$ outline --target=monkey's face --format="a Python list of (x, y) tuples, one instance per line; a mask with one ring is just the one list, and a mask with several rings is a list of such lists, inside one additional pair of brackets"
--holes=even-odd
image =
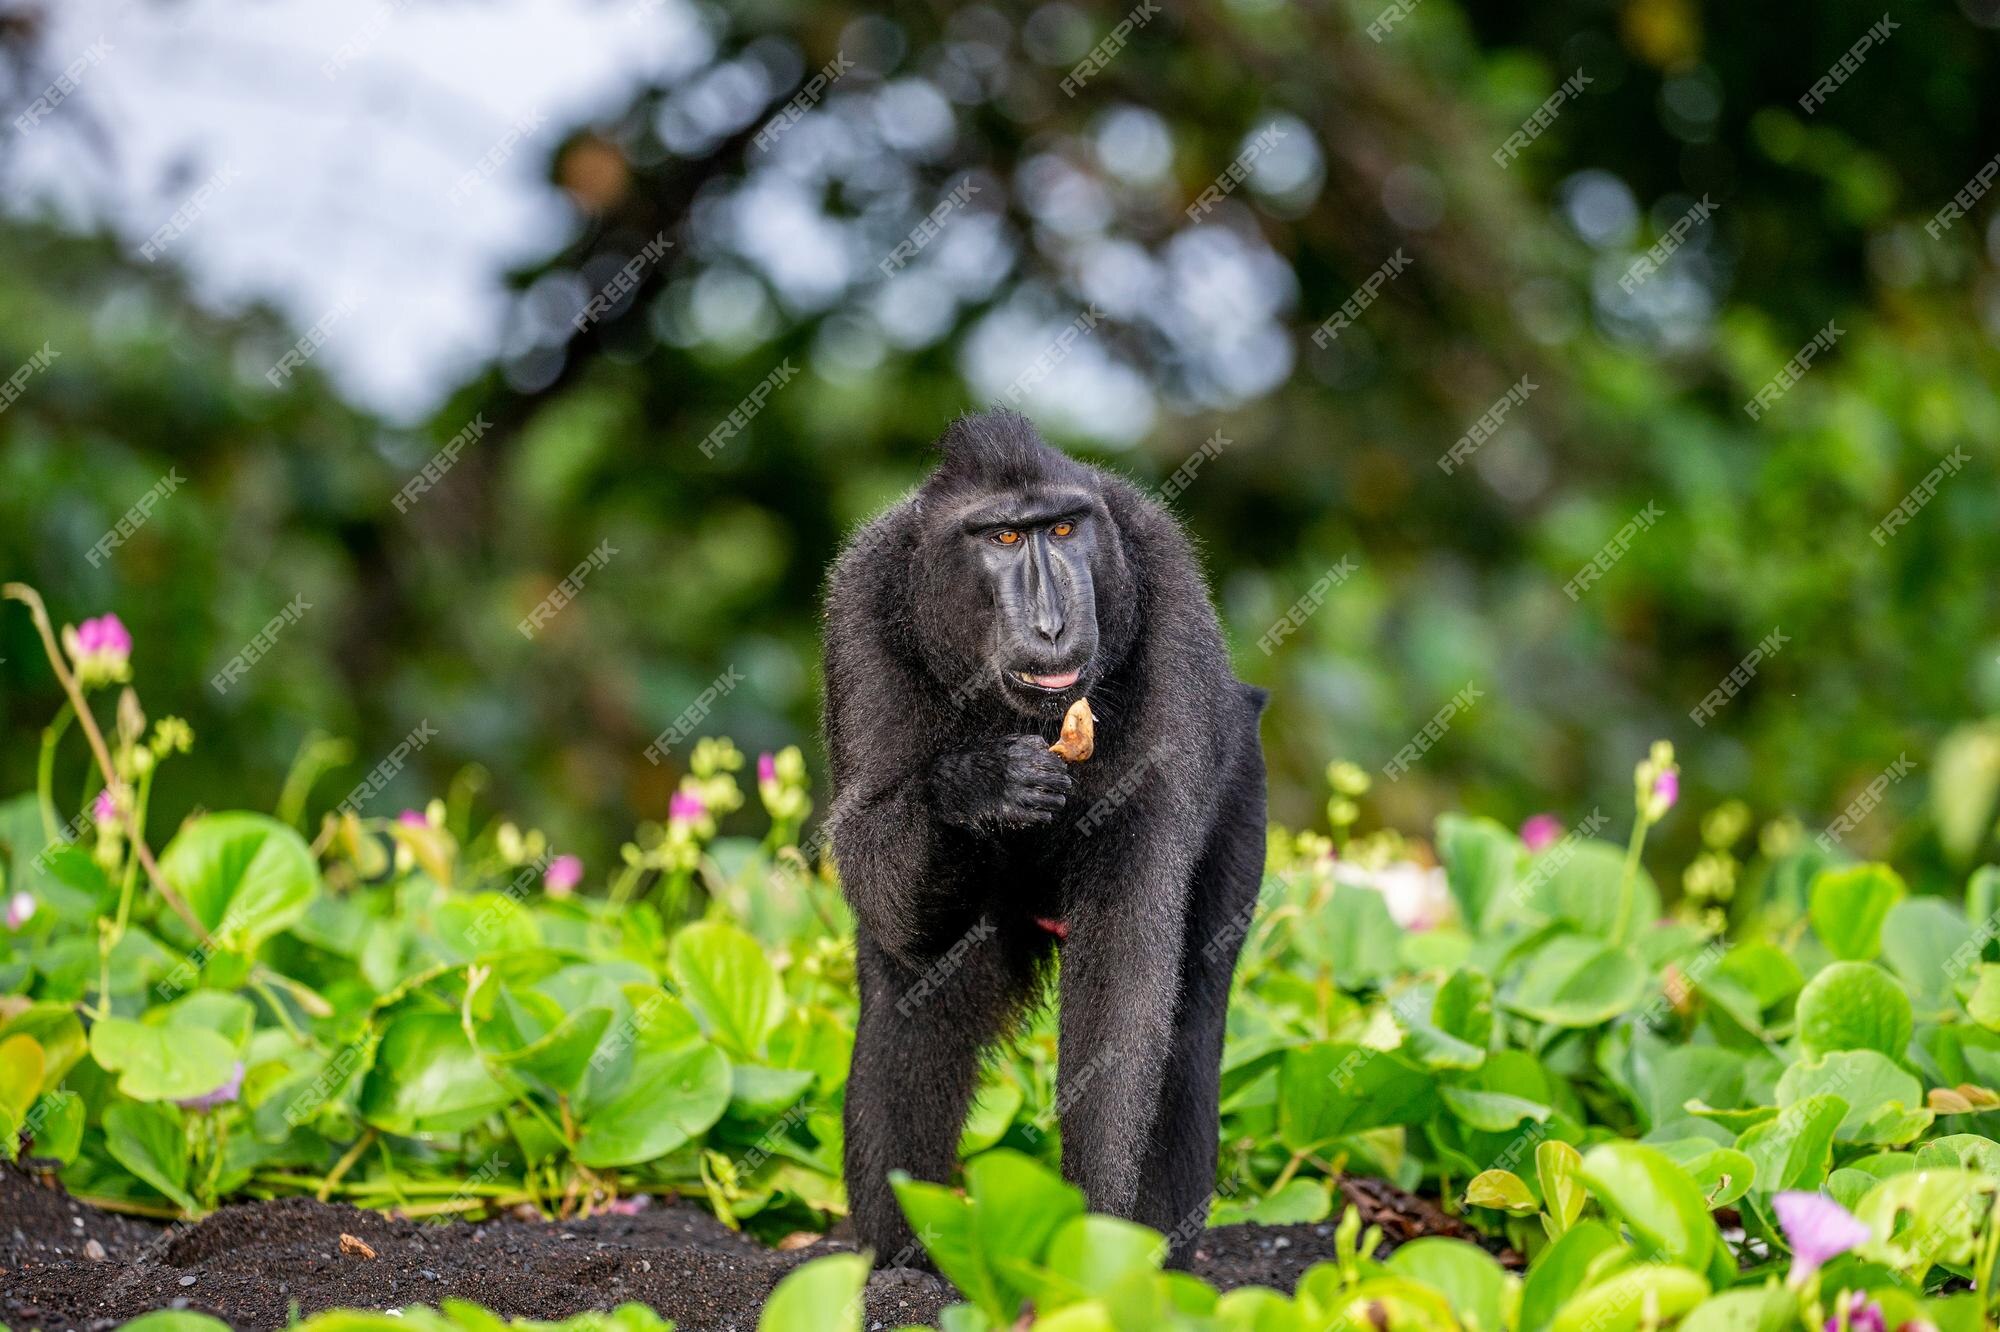
[(960, 516), (961, 549), (975, 577), (983, 582), (992, 619), (985, 634), (987, 662), (1010, 704), (1035, 715), (1058, 713), (1088, 689), (1098, 668), (1099, 630), (1097, 608), (1099, 573), (1123, 566), (1116, 557), (1117, 531), (1100, 498), (1085, 491), (1064, 491), (1028, 497), (1006, 496), (970, 506)]

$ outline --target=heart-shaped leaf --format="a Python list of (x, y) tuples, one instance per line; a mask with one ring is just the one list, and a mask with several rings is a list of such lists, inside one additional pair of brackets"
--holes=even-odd
[(271, 818), (245, 811), (206, 815), (187, 824), (159, 858), (159, 870), (223, 949), (248, 952), (305, 914), (320, 888), (319, 876), (309, 847), (293, 829)]

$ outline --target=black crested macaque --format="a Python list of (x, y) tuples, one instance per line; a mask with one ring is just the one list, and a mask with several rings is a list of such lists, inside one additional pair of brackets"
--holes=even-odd
[[(886, 1177), (896, 1168), (930, 1181), (948, 1181), (983, 1053), (1025, 1012), (1060, 940), (1058, 1096), (1062, 1169), (1095, 1209), (1142, 1222), (1171, 1236), (1178, 1261), (1203, 1227), (1218, 1162), (1219, 1074), (1231, 973), (1265, 863), (1265, 779), (1257, 726), (1265, 694), (1234, 679), (1196, 558), (1174, 518), (1130, 483), (1049, 448), (1023, 416), (999, 411), (957, 420), (939, 440), (941, 460), (923, 485), (856, 534), (832, 571), (825, 625), (825, 721), (835, 789), (830, 817), (834, 858), (856, 917), (861, 1014), (845, 1108), (845, 1175), (857, 1237), (883, 1264), (923, 1263)], [(1048, 752), (1068, 705), (1087, 695), (1096, 716), (1096, 754), (1074, 765)]]

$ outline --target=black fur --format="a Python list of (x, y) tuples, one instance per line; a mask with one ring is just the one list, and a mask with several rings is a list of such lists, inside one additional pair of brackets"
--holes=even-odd
[[(1020, 415), (1001, 412), (956, 421), (940, 440), (942, 460), (925, 484), (856, 535), (833, 569), (825, 623), (826, 729), (834, 776), (832, 848), (857, 921), (861, 1016), (846, 1102), (846, 1178), (857, 1235), (881, 1263), (922, 1261), (885, 1177), (899, 1167), (924, 1180), (947, 1181), (982, 1054), (1032, 1002), (1056, 943), (1038, 918), (1062, 921), (1058, 1095), (1064, 1171), (1096, 1209), (1137, 1220), (1176, 1237), (1176, 1258), (1201, 1227), (1216, 1180), (1219, 1069), (1227, 998), (1241, 930), (1262, 876), (1265, 831), (1264, 774), (1256, 727), (1264, 693), (1234, 680), (1194, 554), (1174, 519), (1129, 483), (1051, 450)], [(1095, 757), (1071, 766), (1047, 752), (1067, 705), (1087, 693), (1097, 720)], [(967, 525), (1016, 513), (1049, 521), (1011, 542)], [(1044, 689), (1019, 680), (1017, 670), (1055, 681), (1080, 665), (1074, 686)], [(1048, 515), (1075, 512), (1067, 537)]]

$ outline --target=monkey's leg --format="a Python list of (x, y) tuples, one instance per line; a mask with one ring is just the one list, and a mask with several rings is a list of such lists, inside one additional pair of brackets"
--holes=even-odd
[(1113, 870), (1124, 854), (1112, 851), (1108, 836), (1104, 852), (1091, 855), (1067, 908), (1068, 932), (1061, 955), (1058, 1085), (1064, 1176), (1084, 1190), (1090, 1209), (1129, 1218), (1135, 1215), (1143, 1158), (1158, 1115), (1163, 1081), (1173, 1043), (1173, 1021), (1180, 984), (1180, 954), (1186, 925), (1182, 916), (1191, 864), (1185, 860), (1178, 870), (1149, 855)]
[(1237, 957), (1252, 920), (1263, 870), (1265, 834), (1261, 785), (1245, 779), (1228, 787), (1231, 793), (1197, 870), (1182, 961), (1182, 982), (1171, 1053), (1164, 1076), (1160, 1111), (1142, 1168), (1135, 1219), (1164, 1233), (1171, 1243), (1169, 1265), (1183, 1266), (1206, 1225), (1210, 1198), (1216, 1187), (1219, 1123), (1219, 1080), (1231, 980)]
[(892, 1169), (932, 1182), (947, 1182), (955, 1166), (957, 1144), (975, 1084), (982, 1049), (998, 1037), (1026, 991), (1026, 976), (1012, 956), (1003, 934), (982, 921), (931, 966), (919, 970), (895, 961), (863, 937), (856, 940), (861, 1009), (845, 1103), (845, 1175), (857, 1242), (873, 1251), (881, 1266), (929, 1266), (887, 1181)]

